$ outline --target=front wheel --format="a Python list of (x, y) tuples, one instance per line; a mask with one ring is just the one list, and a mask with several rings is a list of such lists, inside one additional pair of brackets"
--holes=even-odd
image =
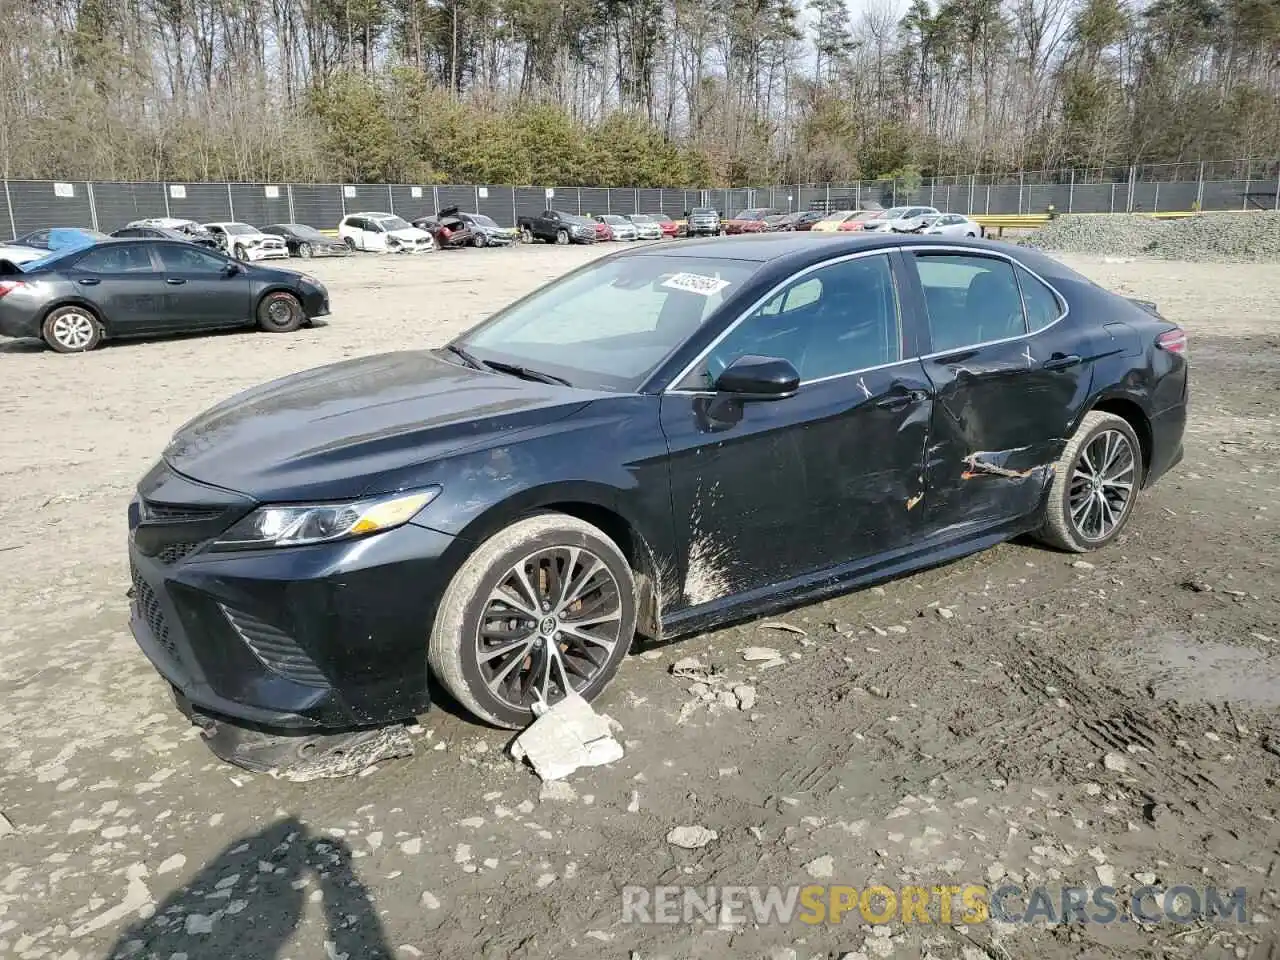
[(347, 247), (350, 252), (355, 252), (357, 248), (355, 238), (351, 236), (346, 236), (344, 239)]
[(299, 329), (307, 320), (299, 300), (292, 294), (280, 290), (266, 295), (258, 306), (257, 319), (259, 328), (266, 332), (275, 333), (290, 333)]
[(535, 238), (532, 232), (529, 228), (522, 228), (520, 231), (520, 239), (522, 243), (528, 244), (532, 244)]
[(247, 261), (248, 258), (246, 249), (241, 245), (235, 245), (233, 253), (235, 259), (242, 262)]
[(1131, 425), (1119, 416), (1094, 410), (1086, 415), (1056, 464), (1042, 526), (1036, 535), (1044, 542), (1069, 552), (1088, 552), (1105, 546), (1118, 536), (1130, 518), (1144, 477), (1144, 467), (1140, 442)]
[(567, 245), (570, 241), (570, 237), (567, 231), (563, 229), (559, 229), (556, 234), (555, 241), (557, 245)]
[(483, 233), (478, 233), (474, 235), (473, 244), (476, 248), (484, 248), (487, 244), (487, 236)]
[(312, 248), (309, 243), (304, 242), (299, 244), (298, 249), (298, 255), (302, 258), (311, 258), (313, 254)]
[(521, 519), (488, 539), (461, 565), (442, 598), (430, 638), (428, 660), (433, 673), (455, 699), (476, 716), (499, 727), (522, 728), (534, 720), (534, 703), (554, 704), (572, 690), (590, 702), (605, 688), (626, 654), (634, 634), (637, 610), (632, 572), (624, 555), (609, 537), (593, 525), (563, 513), (545, 513)]

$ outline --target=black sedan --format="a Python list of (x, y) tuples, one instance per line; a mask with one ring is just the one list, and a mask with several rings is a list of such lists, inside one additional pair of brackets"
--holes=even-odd
[(304, 258), (334, 256), (350, 256), (351, 250), (345, 242), (335, 238), (327, 237), (315, 228), (303, 224), (285, 223), (271, 225), (261, 228), (262, 233), (280, 237), (285, 241), (290, 255)]
[(100, 243), (54, 254), (19, 266), (0, 260), (0, 336), (41, 338), (58, 353), (77, 353), (94, 349), (106, 338), (135, 337), (256, 325), (266, 332), (293, 332), (313, 318), (329, 313), (328, 292), (318, 280), (297, 273), (238, 262), (185, 241), (109, 239)]
[(208, 234), (201, 236), (173, 228), (146, 224), (131, 224), (111, 232), (110, 237), (121, 239), (159, 239), (185, 242), (211, 249), (217, 250), (217, 242)]
[(1042, 253), (991, 242), (901, 237), (815, 237), (780, 234), (644, 248), (596, 260), (510, 306), (444, 348), (366, 357), (298, 374), (239, 394), (185, 425), (141, 482), (129, 510), (134, 636), (189, 710), (273, 728), (310, 730), (376, 724), (420, 714), (429, 706), (428, 671), (476, 717), (506, 728), (530, 723), (533, 706), (575, 691), (590, 700), (603, 690), (637, 636), (656, 640), (840, 592), (971, 553), (1029, 531), (1060, 550), (1083, 552), (1105, 547), (1126, 527), (1141, 492), (1180, 460), (1187, 409), (1186, 336), (1151, 307), (1110, 294)]

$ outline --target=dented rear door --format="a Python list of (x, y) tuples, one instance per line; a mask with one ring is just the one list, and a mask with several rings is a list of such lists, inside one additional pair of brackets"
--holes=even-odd
[(906, 255), (915, 268), (915, 295), (922, 303), (930, 340), (923, 365), (935, 395), (925, 475), (925, 517), (930, 533), (957, 533), (1026, 516), (1037, 509), (1054, 464), (1088, 400), (1095, 349), (1087, 329), (1066, 314), (1065, 302), (1052, 300), (1054, 293), (1008, 258), (978, 250), (913, 250)]

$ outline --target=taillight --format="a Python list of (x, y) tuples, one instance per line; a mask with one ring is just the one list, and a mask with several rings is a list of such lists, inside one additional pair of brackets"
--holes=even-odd
[(1157, 347), (1174, 354), (1184, 354), (1187, 349), (1187, 335), (1180, 327), (1157, 335), (1156, 342)]
[(24, 286), (24, 281), (18, 280), (0, 280), (0, 298), (2, 298), (14, 290)]

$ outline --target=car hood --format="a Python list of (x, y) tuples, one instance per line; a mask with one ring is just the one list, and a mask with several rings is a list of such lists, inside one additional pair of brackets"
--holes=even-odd
[(430, 238), (430, 234), (426, 231), (416, 227), (411, 227), (396, 230), (388, 231), (388, 236), (395, 237), (400, 240), (413, 241), (419, 241), (425, 238)]
[(404, 470), (497, 440), (508, 442), (515, 431), (550, 423), (573, 414), (592, 398), (580, 390), (461, 367), (424, 350), (379, 355), (320, 367), (249, 389), (196, 417), (178, 430), (163, 456), (174, 470), (198, 481), (248, 495), (262, 502), (340, 499), (397, 490)]

